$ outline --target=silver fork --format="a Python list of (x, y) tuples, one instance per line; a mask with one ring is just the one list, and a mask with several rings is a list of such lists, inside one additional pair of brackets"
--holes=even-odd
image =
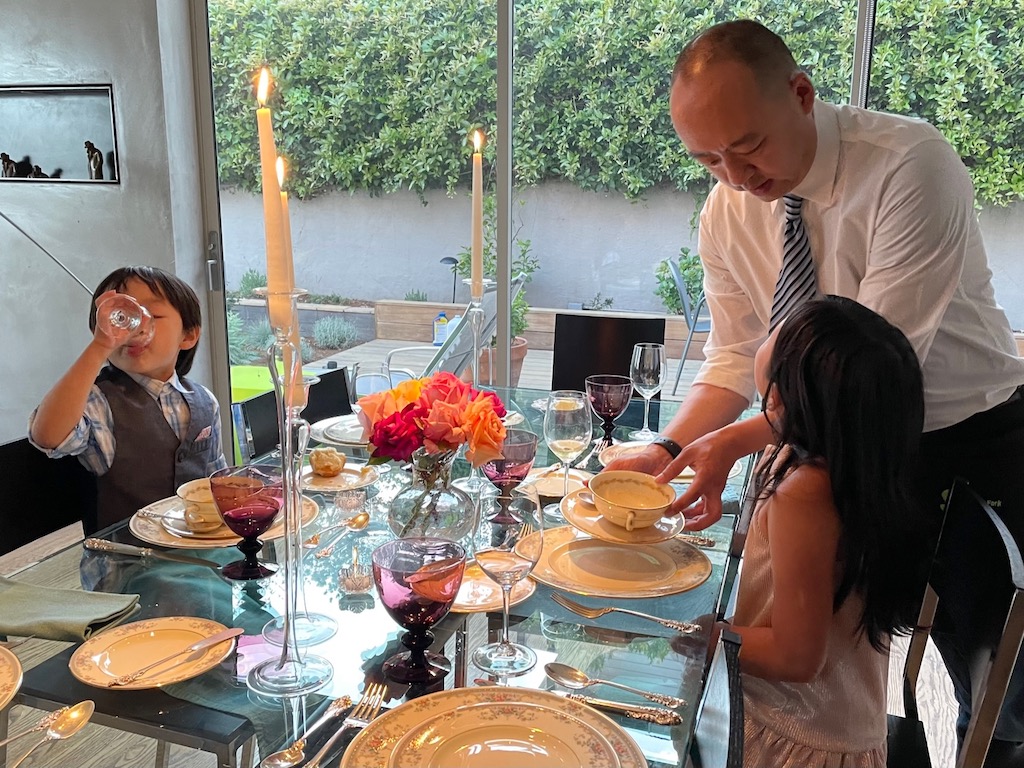
[(618, 612), (650, 620), (684, 634), (696, 632), (702, 628), (699, 624), (662, 618), (629, 609), (614, 607), (591, 608), (575, 602), (554, 591), (551, 596), (556, 603), (576, 614), (589, 619), (596, 619), (612, 612)]
[(364, 728), (376, 717), (383, 703), (386, 686), (381, 683), (373, 683), (368, 685), (362, 697), (342, 723), (341, 727), (335, 732), (311, 761), (306, 764), (304, 768), (320, 768), (322, 762), (344, 732), (352, 728)]

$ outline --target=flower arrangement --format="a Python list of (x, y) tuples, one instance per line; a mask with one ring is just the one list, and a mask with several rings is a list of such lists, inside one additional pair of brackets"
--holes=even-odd
[(502, 420), (507, 410), (495, 393), (477, 390), (451, 373), (439, 372), (430, 377), (403, 381), (392, 389), (363, 396), (358, 402), (360, 409), (358, 416), (363, 427), (363, 437), (372, 447), (370, 463), (381, 463), (389, 459), (410, 461), (414, 452), (422, 448), (427, 454), (446, 454), (467, 443), (466, 459), (475, 467), (501, 456), (501, 447), (506, 434)]

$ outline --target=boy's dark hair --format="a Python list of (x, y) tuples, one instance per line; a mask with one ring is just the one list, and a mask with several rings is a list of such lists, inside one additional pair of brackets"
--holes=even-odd
[[(129, 280), (137, 279), (163, 298), (180, 314), (184, 331), (201, 328), (201, 309), (198, 297), (190, 286), (178, 277), (159, 268), (142, 265), (135, 265), (116, 269), (100, 282), (93, 294), (89, 318), (89, 329), (94, 332), (96, 325), (96, 299), (102, 294), (111, 290), (123, 292)], [(179, 351), (175, 367), (177, 374), (183, 376), (190, 372), (198, 344)]]
[(823, 466), (829, 473), (832, 496), (842, 524), (837, 555), (844, 572), (833, 599), (836, 610), (853, 590), (861, 594), (865, 604), (860, 626), (875, 649), (884, 649), (889, 633), (906, 631), (914, 625), (929, 557), (925, 522), (914, 493), (924, 410), (922, 374), (915, 352), (904, 335), (875, 312), (850, 299), (832, 296), (803, 305), (784, 322), (772, 353), (765, 402), (774, 394), (782, 410), (776, 449), (757, 474), (758, 494), (770, 496), (792, 468), (805, 464)]

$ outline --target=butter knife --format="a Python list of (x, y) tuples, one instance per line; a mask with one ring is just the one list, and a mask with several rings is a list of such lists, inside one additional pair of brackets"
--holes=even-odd
[(211, 568), (220, 573), (221, 565), (215, 561), (171, 552), (165, 552), (151, 548), (141, 547), (129, 544), (109, 541), (97, 538), (88, 538), (83, 543), (84, 548), (88, 550), (139, 557), (148, 557), (176, 562), (205, 566)]
[[(564, 691), (550, 690), (548, 692), (594, 708), (625, 716), (630, 718), (667, 726), (678, 725), (682, 723), (681, 716), (676, 712), (667, 708), (640, 704), (628, 704)], [(497, 686), (496, 682), (482, 678), (475, 678), (474, 683), (479, 686)]]
[(194, 654), (233, 639), (244, 632), (244, 628), (229, 628), (192, 644), (130, 673), (122, 675), (108, 682), (106, 686), (110, 688), (127, 685), (146, 675), (150, 671), (184, 654), (189, 654), (189, 657), (164, 668), (164, 673), (189, 661)]

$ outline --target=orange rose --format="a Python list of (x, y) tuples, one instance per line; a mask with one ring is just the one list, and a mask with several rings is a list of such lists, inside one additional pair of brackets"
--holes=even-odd
[(359, 407), (358, 417), (363, 429), (363, 441), (368, 440), (373, 430), (374, 425), (379, 421), (393, 414), (398, 410), (395, 406), (395, 401), (390, 391), (382, 391), (369, 394), (359, 399), (357, 403)]
[(436, 453), (455, 449), (466, 441), (467, 435), (463, 425), (463, 406), (458, 403), (451, 403), (443, 401), (435, 401), (431, 406), (424, 420), (423, 433), (425, 446), (430, 453)]
[(494, 411), (492, 399), (481, 394), (467, 405), (463, 418), (463, 424), (469, 436), (466, 458), (475, 467), (502, 456), (501, 447), (506, 435), (504, 424)]

